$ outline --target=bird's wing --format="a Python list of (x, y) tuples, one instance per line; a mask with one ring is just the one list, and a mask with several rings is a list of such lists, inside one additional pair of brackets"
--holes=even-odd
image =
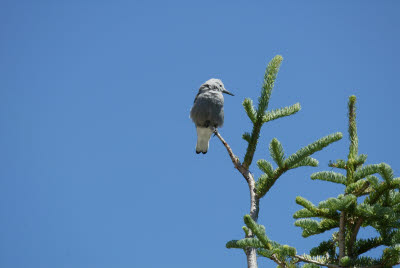
[(196, 96), (194, 100), (194, 104), (195, 103), (198, 97), (201, 93), (199, 92)]
[(205, 88), (209, 88), (209, 85), (205, 84), (203, 84), (200, 88), (194, 100), (194, 104), (195, 103), (197, 99), (200, 94), (205, 93), (205, 89), (204, 91)]

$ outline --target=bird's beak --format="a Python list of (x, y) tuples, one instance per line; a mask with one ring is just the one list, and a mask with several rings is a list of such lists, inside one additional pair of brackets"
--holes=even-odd
[(235, 95), (231, 93), (225, 89), (223, 89), (222, 92), (223, 93), (233, 96)]

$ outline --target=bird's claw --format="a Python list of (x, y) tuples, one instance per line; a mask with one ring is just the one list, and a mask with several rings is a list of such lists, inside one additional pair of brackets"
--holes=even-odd
[(215, 137), (218, 132), (217, 128), (215, 127), (214, 126), (213, 131)]

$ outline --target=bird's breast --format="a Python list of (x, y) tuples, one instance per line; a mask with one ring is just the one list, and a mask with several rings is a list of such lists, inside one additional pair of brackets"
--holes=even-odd
[(217, 91), (209, 91), (202, 94), (199, 97), (203, 98), (208, 101), (214, 104), (223, 105), (224, 103), (224, 99), (222, 93)]

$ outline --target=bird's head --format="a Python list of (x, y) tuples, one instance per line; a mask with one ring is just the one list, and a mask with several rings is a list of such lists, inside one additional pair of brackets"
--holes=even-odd
[(216, 79), (212, 78), (205, 82), (200, 88), (201, 91), (203, 89), (204, 91), (211, 90), (218, 91), (222, 93), (228, 94), (232, 96), (234, 96), (235, 95), (229, 92), (229, 91), (225, 89), (224, 85), (220, 79)]

